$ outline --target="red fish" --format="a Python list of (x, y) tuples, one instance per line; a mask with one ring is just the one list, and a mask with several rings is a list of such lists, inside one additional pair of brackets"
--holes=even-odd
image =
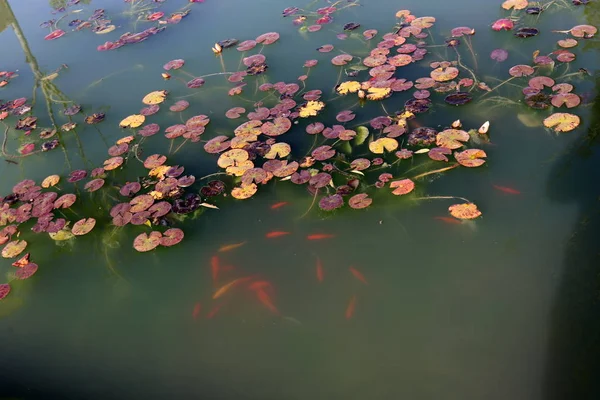
[(207, 319), (211, 319), (217, 314), (221, 307), (221, 305), (218, 305), (214, 307), (206, 316)]
[(275, 238), (287, 235), (291, 234), (289, 233), (291, 232), (279, 231), (273, 231), (268, 233), (264, 236), (267, 238)]
[(521, 192), (520, 191), (510, 187), (501, 186), (497, 185), (493, 185), (494, 188), (504, 193), (515, 195), (521, 194)]
[(349, 319), (353, 317), (356, 305), (356, 295), (353, 295), (350, 299), (349, 301), (346, 309), (345, 314), (346, 319)]
[(199, 302), (195, 304), (193, 308), (192, 315), (192, 316), (195, 321), (198, 317), (200, 313), (201, 309), (201, 302), (200, 304)]
[(280, 313), (274, 305), (270, 297), (264, 290), (260, 289), (256, 292), (259, 300), (264, 306), (272, 312), (276, 314)]
[(350, 272), (354, 275), (354, 277), (361, 281), (362, 282), (367, 285), (368, 283), (363, 274), (359, 271), (353, 267), (349, 267)]
[(216, 299), (220, 297), (226, 293), (230, 289), (245, 281), (250, 280), (253, 278), (251, 277), (245, 277), (241, 278), (238, 278), (226, 284), (217, 290), (213, 296), (213, 299)]
[(317, 257), (316, 268), (316, 276), (318, 281), (321, 282), (324, 280), (324, 273), (322, 264), (320, 259), (318, 258)]
[(282, 207), (290, 203), (286, 202), (279, 202), (270, 206), (271, 209), (274, 210)]
[(327, 239), (335, 237), (335, 235), (329, 234), (310, 234), (312, 235), (308, 235), (307, 238), (309, 240), (318, 240)]
[(461, 221), (455, 218), (442, 216), (435, 216), (434, 219), (442, 221), (448, 224), (461, 224)]
[(216, 255), (211, 258), (211, 269), (213, 284), (216, 284), (218, 277), (220, 267), (219, 266), (219, 259)]
[(267, 288), (271, 288), (272, 286), (270, 282), (266, 281), (255, 281), (249, 285), (249, 288), (254, 291), (263, 290)]

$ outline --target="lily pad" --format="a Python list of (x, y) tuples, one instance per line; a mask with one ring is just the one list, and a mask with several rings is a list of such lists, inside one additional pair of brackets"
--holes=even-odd
[(437, 146), (444, 147), (448, 149), (458, 149), (465, 144), (461, 142), (467, 142), (470, 138), (469, 134), (465, 131), (456, 129), (447, 129), (437, 134), (436, 138), (436, 142)]
[(73, 225), (72, 230), (71, 230), (74, 235), (79, 236), (84, 235), (88, 233), (95, 227), (96, 221), (94, 218), (85, 218), (78, 221)]
[(140, 252), (145, 252), (150, 251), (156, 248), (160, 243), (162, 236), (160, 232), (156, 231), (152, 231), (149, 235), (145, 233), (142, 233), (135, 238), (133, 244), (134, 249)]
[(154, 198), (148, 194), (142, 194), (132, 199), (129, 203), (131, 205), (130, 212), (135, 213), (147, 210), (154, 202)]
[(276, 32), (269, 32), (261, 35), (256, 38), (256, 42), (264, 45), (268, 45), (274, 43), (279, 39), (280, 35)]
[(18, 256), (24, 251), (28, 244), (25, 240), (16, 240), (10, 242), (6, 244), (1, 253), (3, 258), (13, 258)]
[(368, 207), (372, 204), (372, 200), (366, 193), (363, 193), (352, 196), (348, 201), (349, 206), (354, 209), (363, 209)]
[(113, 170), (119, 167), (123, 164), (124, 160), (123, 157), (117, 156), (118, 157), (113, 157), (108, 159), (104, 161), (103, 167), (105, 171), (108, 171)]
[(11, 290), (11, 288), (9, 284), (5, 283), (6, 284), (0, 284), (0, 300), (1, 300), (7, 297)]
[(75, 194), (65, 194), (61, 196), (54, 202), (54, 204), (53, 205), (55, 209), (63, 209), (70, 208), (75, 202), (77, 198)]
[(551, 99), (551, 103), (556, 107), (562, 107), (563, 105), (568, 108), (572, 108), (577, 106), (581, 103), (581, 98), (577, 95), (573, 93), (558, 93), (560, 94), (553, 95)]
[(342, 207), (344, 203), (343, 198), (340, 194), (335, 194), (330, 196), (326, 196), (320, 199), (319, 203), (319, 207), (323, 210), (326, 211), (331, 211), (335, 209), (340, 208)]
[(461, 152), (458, 152), (454, 154), (456, 160), (462, 165), (466, 167), (477, 167), (482, 165), (486, 162), (483, 158), (487, 157), (486, 153), (482, 150), (478, 149), (468, 149)]
[(169, 247), (175, 245), (179, 243), (183, 240), (184, 236), (184, 232), (180, 229), (176, 228), (171, 228), (165, 231), (160, 239), (160, 245), (162, 246)]
[(537, 28), (529, 27), (524, 27), (519, 29), (513, 34), (517, 37), (522, 38), (527, 38), (535, 36), (539, 34), (539, 30)]
[(187, 101), (183, 100), (179, 100), (168, 109), (173, 112), (181, 112), (185, 110), (189, 107), (190, 103)]
[(449, 148), (443, 147), (436, 147), (434, 148), (433, 148), (427, 153), (429, 157), (430, 158), (436, 161), (443, 161), (447, 162), (448, 160), (447, 155), (453, 154), (452, 153), (452, 152)]
[(139, 136), (147, 137), (151, 136), (159, 132), (160, 131), (160, 127), (157, 123), (154, 123), (146, 125), (143, 127), (138, 132)]
[(453, 105), (463, 105), (468, 103), (473, 99), (472, 95), (468, 92), (457, 92), (446, 96), (444, 100), (447, 103)]
[(183, 67), (183, 66), (185, 62), (183, 59), (175, 59), (170, 61), (163, 66), (164, 69), (168, 71), (168, 70), (175, 69), (175, 70), (180, 68)]
[(415, 186), (414, 182), (410, 179), (407, 178), (402, 180), (392, 181), (390, 184), (390, 188), (394, 189), (392, 192), (393, 194), (398, 196), (401, 195), (405, 195), (413, 191)]
[(504, 49), (496, 49), (491, 52), (490, 57), (491, 59), (496, 61), (498, 62), (502, 62), (507, 60), (509, 54), (507, 53), (509, 52)]
[(93, 192), (98, 190), (104, 185), (105, 181), (105, 180), (100, 178), (96, 178), (96, 179), (89, 181), (83, 188), (89, 192)]
[(534, 73), (535, 71), (536, 70), (532, 67), (527, 65), (515, 65), (509, 69), (509, 74), (514, 77), (519, 77), (528, 76)]
[(43, 188), (48, 188), (54, 186), (59, 183), (60, 179), (60, 176), (58, 175), (51, 175), (47, 177), (42, 181), (41, 186)]
[(478, 217), (482, 214), (478, 209), (478, 207), (473, 203), (465, 203), (461, 204), (457, 204), (449, 206), (449, 211), (452, 216), (459, 219), (474, 219)]
[(568, 113), (555, 113), (544, 119), (543, 123), (545, 127), (550, 128), (557, 132), (568, 132), (574, 130), (580, 123), (580, 118), (576, 115)]

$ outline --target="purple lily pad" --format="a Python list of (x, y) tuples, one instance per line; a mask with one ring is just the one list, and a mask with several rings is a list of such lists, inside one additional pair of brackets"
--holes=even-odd
[(69, 178), (68, 177), (68, 182), (72, 183), (77, 182), (87, 177), (87, 171), (83, 170), (76, 170), (71, 172)]
[(59, 208), (65, 209), (70, 207), (73, 205), (77, 198), (75, 194), (65, 194), (60, 197), (54, 202), (54, 208), (58, 209)]
[(453, 153), (450, 149), (443, 147), (436, 147), (434, 148), (433, 148), (428, 152), (428, 156), (432, 159), (438, 161), (448, 161), (448, 158), (445, 156)]
[(336, 116), (336, 120), (339, 122), (348, 122), (353, 120), (356, 116), (351, 110), (346, 110), (339, 112)]
[(131, 205), (130, 212), (135, 213), (147, 210), (154, 202), (154, 198), (148, 194), (144, 194), (136, 197), (132, 199), (129, 203)]
[(158, 218), (163, 216), (167, 214), (171, 211), (171, 204), (168, 202), (164, 201), (153, 204), (147, 211), (151, 214), (149, 215), (154, 218)]
[(188, 187), (194, 184), (195, 180), (195, 177), (192, 175), (186, 175), (188, 176), (184, 176), (178, 179), (177, 184), (180, 187)]
[(181, 112), (185, 110), (189, 107), (190, 103), (188, 101), (184, 100), (179, 100), (168, 109), (173, 112)]
[(329, 185), (332, 179), (331, 175), (327, 173), (322, 172), (312, 176), (309, 180), (309, 185), (317, 189)]
[(177, 69), (182, 68), (185, 62), (183, 59), (176, 59), (170, 61), (163, 66), (164, 69), (168, 71), (169, 70), (173, 69)]
[(221, 194), (225, 191), (225, 184), (221, 181), (217, 180), (213, 180), (213, 181), (208, 182), (206, 186), (201, 187), (201, 192), (202, 196), (208, 197), (212, 197), (217, 196)]
[(205, 83), (205, 80), (202, 78), (195, 78), (187, 82), (186, 86), (189, 88), (193, 88), (193, 89), (202, 87)]
[(11, 290), (11, 288), (9, 284), (7, 283), (3, 284), (0, 284), (0, 300), (1, 300), (7, 297)]
[(331, 158), (335, 156), (336, 152), (331, 146), (327, 145), (323, 145), (313, 150), (312, 154), (313, 158), (314, 158), (319, 161), (323, 161)]
[(160, 245), (168, 247), (175, 245), (181, 242), (184, 237), (184, 233), (181, 229), (177, 228), (171, 228), (164, 232), (162, 237), (160, 239)]
[(154, 135), (160, 131), (160, 127), (157, 123), (153, 123), (143, 126), (138, 132), (138, 134), (144, 137), (148, 137)]
[(107, 153), (111, 156), (119, 156), (125, 153), (129, 150), (129, 145), (126, 143), (120, 143), (122, 144), (117, 144), (110, 147)]
[(138, 182), (128, 182), (120, 189), (119, 193), (123, 196), (127, 196), (127, 197), (131, 196), (135, 194), (141, 190), (141, 184)]
[(81, 106), (77, 104), (75, 104), (70, 106), (63, 111), (63, 114), (66, 116), (72, 116), (80, 112), (81, 110)]
[(150, 105), (141, 109), (140, 112), (141, 115), (145, 116), (149, 116), (155, 114), (160, 110), (160, 106), (157, 104), (153, 104), (155, 105)]
[(93, 192), (98, 190), (103, 186), (105, 182), (104, 179), (98, 178), (88, 182), (83, 188), (89, 192)]
[(326, 196), (322, 198), (319, 202), (319, 206), (322, 210), (329, 211), (342, 207), (344, 203), (343, 198), (340, 194), (335, 194), (331, 196)]
[[(34, 263), (29, 263), (24, 266), (23, 267), (18, 269), (15, 273), (15, 277), (18, 279), (22, 280), (30, 278), (30, 277), (36, 273), (38, 269), (38, 265)], [(2, 296), (1, 289), (0, 287), (0, 299), (1, 299), (7, 295)]]
[(372, 199), (368, 197), (369, 196), (365, 193), (360, 193), (362, 194), (357, 194), (351, 197), (348, 202), (349, 206), (354, 209), (363, 209), (369, 207), (372, 203)]
[(490, 57), (493, 60), (500, 62), (507, 60), (508, 56), (508, 51), (507, 51), (503, 49), (496, 49), (491, 52)]
[(150, 216), (150, 212), (148, 211), (142, 211), (133, 214), (130, 223), (133, 225), (143, 225), (148, 220)]

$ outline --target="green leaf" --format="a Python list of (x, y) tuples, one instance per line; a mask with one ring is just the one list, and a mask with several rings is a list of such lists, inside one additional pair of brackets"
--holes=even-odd
[(361, 64), (357, 64), (349, 67), (349, 69), (357, 71), (361, 71), (369, 69), (367, 67)]
[(338, 147), (339, 151), (344, 153), (347, 154), (351, 154), (352, 152), (352, 146), (351, 146), (349, 141), (345, 141)]
[(356, 146), (362, 145), (365, 141), (369, 135), (369, 130), (367, 127), (363, 126), (359, 126), (356, 130), (357, 133), (353, 140), (353, 144)]

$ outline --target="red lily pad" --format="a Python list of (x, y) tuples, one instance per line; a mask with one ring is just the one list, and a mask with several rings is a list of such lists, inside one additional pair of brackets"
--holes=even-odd
[(187, 109), (189, 106), (190, 105), (188, 101), (183, 100), (179, 100), (168, 109), (173, 112), (181, 112)]
[(456, 160), (462, 165), (466, 167), (477, 167), (482, 165), (486, 162), (483, 158), (487, 157), (486, 153), (482, 150), (478, 149), (468, 149), (461, 152), (458, 152), (454, 154)]
[(240, 43), (237, 48), (238, 51), (248, 51), (253, 49), (257, 44), (258, 43), (254, 40), (247, 40)]
[(506, 61), (508, 57), (508, 51), (507, 51), (503, 49), (496, 49), (491, 52), (490, 57), (493, 60), (500, 62)]
[(230, 148), (231, 142), (228, 137), (223, 135), (220, 135), (208, 141), (204, 146), (204, 150), (208, 153), (212, 154), (216, 154), (224, 151)]
[(353, 57), (349, 54), (341, 54), (332, 58), (331, 62), (333, 65), (340, 66), (346, 65), (347, 63), (352, 61)]
[(353, 120), (357, 116), (350, 110), (346, 110), (339, 112), (336, 116), (336, 120), (339, 122), (348, 122)]
[(304, 66), (305, 67), (310, 68), (314, 67), (318, 64), (318, 60), (313, 59), (305, 61)]
[(125, 153), (129, 150), (129, 145), (126, 143), (122, 143), (110, 147), (107, 153), (111, 156), (119, 156)]
[(348, 202), (349, 206), (354, 209), (363, 209), (369, 207), (372, 203), (372, 199), (368, 197), (368, 195), (364, 193), (360, 193), (362, 194), (357, 194), (351, 197)]
[(85, 218), (76, 222), (73, 226), (71, 231), (74, 235), (79, 236), (84, 235), (88, 233), (95, 227), (96, 221), (94, 218), (89, 218), (85, 219)]
[(138, 132), (139, 135), (145, 137), (153, 136), (154, 135), (160, 131), (160, 126), (157, 124), (153, 123), (143, 126)]
[(205, 80), (202, 78), (195, 78), (187, 82), (186, 86), (189, 88), (198, 88), (202, 87), (205, 83)]
[(415, 185), (413, 181), (407, 178), (407, 179), (400, 180), (396, 181), (392, 181), (390, 184), (390, 188), (395, 189), (391, 192), (395, 195), (405, 195), (413, 191)]
[(535, 71), (533, 67), (526, 65), (515, 65), (509, 69), (509, 74), (514, 77), (520, 77), (532, 75)]
[(198, 115), (192, 117), (187, 120), (185, 124), (188, 129), (191, 130), (197, 129), (201, 127), (206, 127), (210, 121), (210, 119), (205, 115)]
[(5, 283), (6, 284), (0, 284), (0, 300), (1, 300), (7, 297), (11, 290), (11, 288), (9, 284)]
[(556, 107), (562, 107), (563, 105), (568, 108), (572, 108), (578, 106), (581, 102), (581, 98), (577, 95), (573, 93), (559, 93), (552, 96), (551, 101), (552, 105)]
[(56, 29), (44, 37), (45, 40), (53, 40), (61, 37), (65, 35), (65, 31), (64, 31), (61, 29)]
[(228, 79), (229, 82), (235, 83), (243, 81), (244, 77), (245, 77), (249, 74), (245, 71), (238, 71), (229, 76)]
[(309, 134), (317, 134), (321, 132), (322, 132), (325, 127), (321, 122), (310, 123), (306, 128), (306, 132)]
[(273, 43), (277, 41), (280, 37), (279, 33), (275, 32), (270, 32), (262, 34), (255, 39), (257, 43), (260, 43), (264, 45), (268, 45)]
[(16, 240), (10, 242), (6, 244), (1, 253), (2, 257), (7, 258), (13, 258), (18, 256), (24, 251), (28, 244), (25, 240)]
[(65, 194), (61, 196), (54, 202), (54, 205), (53, 205), (55, 209), (60, 209), (58, 208), (65, 209), (71, 207), (75, 202), (77, 198), (75, 194)]
[(140, 252), (145, 252), (150, 251), (154, 249), (160, 245), (162, 234), (157, 231), (152, 231), (149, 235), (142, 233), (135, 238), (133, 244), (134, 249)]
[(374, 29), (368, 29), (363, 32), (363, 36), (366, 40), (370, 40), (374, 38), (377, 35), (378, 31)]
[[(157, 104), (152, 104), (154, 105), (150, 105), (141, 109), (139, 113), (140, 114), (144, 116), (149, 116), (155, 114), (160, 110), (160, 106)], [(154, 125), (156, 124), (152, 124), (150, 125)]]
[(88, 182), (84, 187), (85, 190), (89, 192), (93, 192), (98, 190), (104, 185), (105, 181), (104, 179), (98, 178)]
[(244, 108), (240, 107), (233, 107), (226, 112), (225, 116), (230, 119), (235, 119), (240, 117), (241, 115), (242, 114), (246, 112), (246, 111)]
[(176, 228), (171, 228), (164, 232), (162, 237), (160, 239), (160, 245), (162, 246), (169, 247), (175, 245), (179, 243), (183, 240), (184, 236), (184, 232), (180, 229)]
[(108, 159), (104, 161), (103, 167), (105, 171), (108, 171), (113, 170), (119, 167), (123, 164), (124, 160), (123, 157), (117, 156), (118, 157), (113, 157)]
[(317, 189), (329, 185), (332, 179), (331, 175), (327, 173), (322, 172), (312, 176), (309, 180), (309, 185)]
[(69, 178), (68, 177), (68, 182), (72, 183), (77, 182), (87, 177), (87, 171), (83, 170), (76, 170), (71, 172)]
[(28, 179), (27, 179), (18, 183), (12, 188), (12, 192), (16, 194), (23, 194), (27, 192), (32, 188), (35, 186), (35, 181)]
[(154, 198), (148, 194), (142, 194), (132, 199), (129, 203), (131, 205), (130, 212), (135, 213), (147, 210), (154, 202)]
[(266, 59), (266, 57), (262, 54), (257, 54), (247, 57), (245, 57), (242, 61), (245, 66), (249, 67), (256, 64), (261, 64), (265, 63)]
[(320, 199), (319, 203), (319, 207), (323, 210), (326, 211), (331, 211), (335, 209), (340, 208), (342, 207), (344, 203), (343, 198), (340, 194), (335, 194), (330, 196), (326, 196)]
[(165, 64), (163, 67), (166, 70), (177, 69), (182, 68), (185, 62), (183, 59), (174, 59)]
[(164, 201), (153, 204), (150, 208), (148, 208), (147, 212), (149, 212), (151, 217), (156, 218), (162, 217), (170, 212), (172, 207), (170, 203), (165, 201)]
[(162, 165), (166, 162), (167, 158), (166, 156), (159, 154), (154, 154), (147, 157), (144, 162), (144, 167), (148, 169), (152, 169)]
[(336, 152), (331, 146), (327, 145), (322, 145), (324, 146), (317, 147), (311, 154), (314, 159), (319, 161), (323, 161), (331, 158), (335, 156)]
[(278, 117), (273, 120), (273, 122), (268, 122), (264, 123), (261, 127), (261, 132), (268, 136), (278, 136), (286, 132), (290, 129), (292, 125), (291, 121), (287, 118), (283, 117)]
[(307, 27), (307, 31), (312, 33), (315, 32), (316, 32), (322, 29), (322, 25), (314, 24), (316, 25), (311, 25)]
[(330, 44), (327, 44), (323, 45), (316, 49), (320, 52), (325, 53), (331, 52), (334, 48), (334, 46)]
[(177, 181), (177, 185), (180, 187), (188, 187), (194, 184), (196, 178), (192, 175), (188, 175), (186, 176), (180, 177)]
[(428, 152), (428, 156), (432, 159), (436, 161), (443, 161), (447, 162), (448, 160), (449, 159), (445, 156), (452, 154), (451, 150), (445, 147), (435, 147), (437, 148), (433, 148)]
[(513, 29), (514, 25), (513, 21), (507, 18), (502, 18), (504, 19), (499, 19), (492, 24), (492, 29), (496, 31), (505, 30), (509, 30)]
[[(146, 17), (147, 20), (150, 21), (156, 21), (160, 19), (164, 16), (164, 12), (154, 12)], [(176, 61), (184, 61), (182, 60), (173, 60)], [(167, 69), (166, 67), (165, 69)], [(169, 67), (168, 69), (170, 69)]]

